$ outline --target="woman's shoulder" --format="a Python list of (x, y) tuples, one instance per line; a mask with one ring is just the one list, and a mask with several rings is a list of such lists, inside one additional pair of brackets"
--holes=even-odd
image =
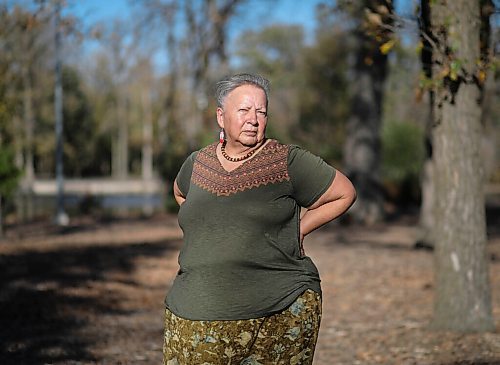
[(286, 156), (288, 166), (298, 160), (308, 160), (312, 158), (319, 158), (307, 150), (296, 144), (281, 143), (279, 140), (274, 139), (270, 139), (265, 148), (268, 152), (268, 154)]
[(268, 146), (276, 148), (286, 150), (290, 153), (294, 154), (302, 152), (310, 152), (305, 149), (299, 145), (291, 143), (283, 143), (276, 139), (270, 139)]
[(214, 142), (210, 144), (203, 147), (193, 152), (193, 157), (195, 157), (198, 155), (203, 154), (212, 156), (216, 155), (216, 149), (219, 142)]
[(288, 151), (292, 145), (288, 144), (281, 143), (281, 142), (275, 139), (269, 139), (267, 143), (266, 144), (266, 148), (268, 149), (272, 149), (282, 151)]

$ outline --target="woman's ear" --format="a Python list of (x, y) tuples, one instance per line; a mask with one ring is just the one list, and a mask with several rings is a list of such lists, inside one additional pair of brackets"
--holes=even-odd
[(217, 122), (220, 128), (224, 128), (224, 124), (223, 109), (219, 107), (218, 107), (216, 112), (217, 118)]

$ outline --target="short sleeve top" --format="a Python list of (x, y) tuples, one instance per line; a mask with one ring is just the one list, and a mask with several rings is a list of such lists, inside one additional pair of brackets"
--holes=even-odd
[(271, 139), (251, 158), (230, 172), (223, 168), (216, 154), (216, 143), (192, 153), (183, 164), (176, 178), (178, 187), (186, 199), (179, 209), (178, 220), (184, 235), (184, 241), (179, 256), (179, 271), (165, 299), (166, 306), (176, 315), (190, 320), (233, 320), (257, 318), (279, 312), (287, 307), (304, 291), (308, 289), (321, 292), (318, 270), (310, 258), (301, 255), (299, 231), (301, 207), (310, 207), (329, 188), (335, 176), (335, 169), (320, 158), (297, 146), (283, 144)]

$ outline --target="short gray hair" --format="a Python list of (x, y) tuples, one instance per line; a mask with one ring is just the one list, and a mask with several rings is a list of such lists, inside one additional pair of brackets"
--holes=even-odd
[(261, 89), (265, 92), (266, 100), (266, 106), (268, 103), (268, 96), (270, 89), (270, 82), (265, 78), (259, 75), (244, 73), (238, 74), (227, 77), (217, 82), (215, 91), (216, 95), (217, 105), (218, 107), (222, 108), (226, 97), (229, 93), (238, 87), (244, 85), (253, 85)]

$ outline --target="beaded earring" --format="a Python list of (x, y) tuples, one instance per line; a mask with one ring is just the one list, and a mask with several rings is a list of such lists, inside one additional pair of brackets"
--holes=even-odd
[(221, 144), (224, 143), (225, 139), (225, 136), (224, 129), (221, 128), (221, 130), (219, 136), (219, 140)]

